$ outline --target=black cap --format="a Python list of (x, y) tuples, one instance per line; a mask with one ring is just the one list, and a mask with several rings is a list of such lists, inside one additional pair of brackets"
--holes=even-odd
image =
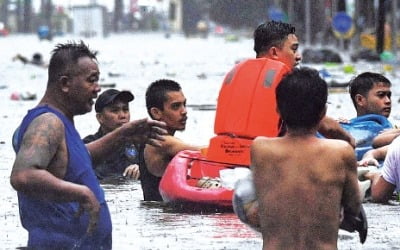
[(96, 101), (95, 106), (95, 112), (100, 113), (104, 108), (112, 103), (117, 99), (127, 103), (133, 100), (134, 100), (134, 95), (129, 91), (119, 91), (115, 89), (109, 89), (100, 94)]

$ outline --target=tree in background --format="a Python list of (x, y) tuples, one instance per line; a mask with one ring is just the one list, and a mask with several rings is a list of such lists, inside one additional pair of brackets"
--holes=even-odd
[(23, 26), (22, 30), (24, 33), (28, 33), (32, 32), (32, 4), (31, 0), (24, 0), (23, 17)]
[(8, 8), (9, 0), (0, 0), (0, 22), (2, 22), (7, 29), (8, 23)]
[(113, 31), (115, 32), (119, 32), (121, 29), (121, 24), (123, 17), (123, 0), (115, 0), (114, 3), (114, 8), (113, 25)]

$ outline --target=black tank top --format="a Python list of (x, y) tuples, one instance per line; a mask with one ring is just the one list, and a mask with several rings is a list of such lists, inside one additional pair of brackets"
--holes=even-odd
[(149, 172), (146, 166), (144, 158), (144, 149), (145, 145), (141, 145), (139, 148), (139, 160), (140, 178), (144, 201), (162, 201), (162, 198), (159, 191), (159, 184), (161, 180), (161, 177), (154, 176), (154, 175)]

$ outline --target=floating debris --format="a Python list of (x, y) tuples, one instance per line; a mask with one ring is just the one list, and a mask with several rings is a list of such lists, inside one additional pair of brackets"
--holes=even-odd
[(202, 79), (207, 79), (207, 76), (204, 72), (199, 74), (198, 73), (197, 78)]
[(24, 92), (21, 92), (23, 93), (17, 92), (13, 92), (10, 97), (11, 100), (36, 100), (37, 98), (37, 97), (36, 93), (32, 93), (28, 91)]

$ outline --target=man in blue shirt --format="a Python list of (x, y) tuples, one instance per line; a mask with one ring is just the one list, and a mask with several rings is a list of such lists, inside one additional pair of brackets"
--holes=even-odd
[(164, 123), (145, 119), (137, 120), (126, 124), (97, 140), (85, 146), (74, 126), (74, 116), (90, 112), (97, 94), (100, 90), (98, 82), (100, 73), (96, 59), (96, 53), (91, 51), (82, 41), (78, 43), (72, 42), (57, 45), (53, 52), (48, 69), (49, 75), (46, 91), (38, 105), (28, 112), (15, 134), (15, 145), (16, 157), (12, 170), (10, 180), (12, 186), (18, 193), (20, 217), (23, 226), (28, 232), (28, 248), (35, 249), (112, 249), (112, 230), (110, 214), (104, 197), (104, 193), (92, 169), (92, 160), (98, 160), (110, 154), (121, 144), (126, 142), (147, 143), (157, 146), (165, 133)]

